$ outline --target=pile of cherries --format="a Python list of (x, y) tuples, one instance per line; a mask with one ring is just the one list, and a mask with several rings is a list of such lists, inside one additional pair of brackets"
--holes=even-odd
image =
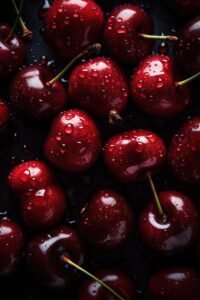
[[(0, 23), (0, 79), (9, 81), (10, 105), (4, 100), (0, 100), (0, 134), (2, 143), (9, 138), (9, 127), (12, 122), (11, 114), (16, 114), (24, 126), (48, 127), (48, 133), (41, 147), (43, 154), (40, 160), (36, 159), (22, 162), (11, 169), (8, 174), (8, 183), (13, 199), (13, 204), (24, 225), (25, 230), (8, 216), (0, 219), (0, 276), (7, 276), (17, 272), (21, 261), (24, 260), (37, 281), (46, 287), (56, 290), (69, 289), (80, 280), (80, 274), (83, 279), (78, 289), (77, 300), (104, 300), (108, 299), (131, 300), (142, 299), (139, 293), (136, 281), (119, 268), (110, 265), (90, 273), (87, 266), (90, 259), (87, 249), (101, 251), (102, 255), (123, 247), (136, 230), (142, 243), (160, 259), (169, 259), (191, 248), (196, 250), (196, 262), (200, 265), (200, 213), (193, 200), (178, 190), (165, 190), (157, 193), (153, 180), (153, 176), (169, 166), (174, 179), (192, 187), (200, 185), (200, 115), (186, 120), (172, 138), (168, 148), (156, 133), (136, 125), (137, 129), (127, 125), (128, 130), (122, 130), (129, 121), (125, 112), (132, 110), (139, 110), (145, 119), (152, 118), (162, 120), (168, 120), (185, 111), (191, 105), (193, 92), (191, 82), (200, 76), (200, 0), (162, 0), (185, 19), (185, 24), (177, 35), (154, 35), (152, 16), (140, 6), (130, 3), (117, 6), (106, 15), (103, 11), (104, 1), (82, 0), (54, 0), (43, 15), (44, 28), (42, 33), (44, 40), (55, 52), (55, 57), (61, 58), (66, 65), (57, 75), (53, 74), (49, 67), (42, 64), (25, 66), (27, 53), (26, 44), (32, 37), (31, 31), (26, 27), (21, 16), (22, 1), (17, 2), (10, 0), (17, 17), (13, 27), (4, 23)], [(200, 273), (196, 270), (191, 269), (186, 261), (184, 266), (175, 265), (155, 271), (148, 280), (148, 299), (155, 300), (200, 300)], [(71, 212), (70, 198), (60, 177), (73, 177), (75, 172), (81, 179), (87, 171), (103, 168), (112, 184), (95, 191), (92, 196), (80, 210), (74, 225), (62, 220)], [(126, 190), (133, 184), (149, 182), (152, 193), (152, 199), (148, 199), (139, 213), (135, 213), (131, 203), (118, 192), (117, 185)], [(174, 55), (173, 59), (166, 54), (156, 53), (150, 54), (155, 39), (170, 41)], [(15, 32), (17, 23), (21, 24), (22, 38)], [(115, 134), (107, 138), (107, 133), (112, 127)], [(132, 75), (123, 72), (128, 68), (132, 69)], [(63, 83), (62, 78), (68, 78), (67, 86)], [(102, 56), (102, 49), (108, 54)]]

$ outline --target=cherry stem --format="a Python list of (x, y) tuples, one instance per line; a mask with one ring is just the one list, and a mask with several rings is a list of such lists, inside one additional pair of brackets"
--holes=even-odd
[(176, 86), (183, 86), (189, 83), (195, 79), (199, 77), (200, 77), (200, 72), (199, 72), (194, 75), (182, 81), (178, 82), (176, 82)]
[(12, 36), (15, 30), (20, 17), (23, 5), (23, 0), (21, 0), (20, 3), (20, 5), (18, 13), (13, 26), (9, 34), (5, 40), (8, 41)]
[(178, 39), (178, 37), (176, 36), (170, 35), (164, 36), (166, 35), (151, 35), (147, 34), (139, 33), (139, 36), (144, 38), (151, 39), (157, 39), (164, 40), (173, 41), (177, 41)]
[(153, 191), (154, 198), (158, 212), (161, 220), (165, 220), (165, 216), (166, 217), (161, 205), (157, 192), (155, 188), (155, 186), (152, 179), (151, 175), (148, 171), (147, 173), (147, 177), (151, 187), (152, 193)]
[(64, 75), (68, 69), (80, 59), (85, 56), (90, 56), (94, 54), (98, 54), (99, 53), (101, 49), (101, 45), (97, 43), (90, 46), (86, 49), (84, 50), (80, 53), (67, 64), (62, 70), (62, 71), (57, 74), (54, 78), (47, 82), (48, 85), (52, 85)]
[(20, 23), (22, 30), (22, 37), (29, 39), (33, 38), (32, 37), (32, 32), (28, 29), (23, 20), (21, 16), (21, 12), (19, 8), (18, 10), (17, 4), (16, 6), (15, 0), (11, 0), (15, 10), (18, 17), (18, 19)]
[(72, 261), (66, 256), (65, 255), (61, 255), (60, 257), (62, 261), (66, 264), (70, 265), (74, 267), (80, 271), (85, 274), (90, 278), (94, 280), (99, 283), (99, 284), (107, 289), (116, 299), (121, 300), (126, 300), (123, 298), (116, 292), (105, 283), (92, 274), (81, 267)]
[(122, 117), (120, 115), (117, 111), (118, 110), (112, 109), (109, 114), (109, 123), (111, 124), (122, 123), (123, 121)]

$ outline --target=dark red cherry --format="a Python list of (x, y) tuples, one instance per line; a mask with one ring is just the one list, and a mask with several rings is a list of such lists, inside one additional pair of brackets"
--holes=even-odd
[(4, 78), (8, 76), (17, 71), (19, 67), (23, 64), (26, 58), (26, 50), (24, 44), (16, 33), (12, 33), (10, 37), (9, 36), (10, 33), (12, 29), (9, 25), (0, 23), (0, 78)]
[(17, 270), (18, 267), (21, 260), (23, 244), (24, 240), (24, 236), (22, 231), (18, 224), (8, 219), (1, 219), (0, 222), (0, 276), (3, 276), (10, 275)]
[(136, 105), (145, 113), (152, 116), (163, 117), (170, 117), (175, 115), (185, 110), (190, 103), (190, 90), (188, 85), (178, 86), (177, 87), (177, 83), (182, 81), (183, 79), (179, 72), (176, 68), (172, 60), (167, 56), (157, 54), (149, 56), (141, 62), (134, 72), (132, 76), (131, 83), (131, 88), (132, 98)]
[(106, 22), (104, 34), (104, 40), (107, 47), (112, 56), (121, 62), (130, 65), (136, 64), (148, 54), (151, 48), (152, 44), (152, 40), (141, 37), (140, 34), (152, 34), (153, 28), (152, 21), (150, 15), (137, 5), (127, 4), (116, 7), (113, 11), (112, 11), (108, 18)]
[(190, 198), (179, 192), (173, 191), (165, 191), (160, 193), (159, 192), (159, 197), (160, 203), (165, 214), (165, 219), (160, 219), (158, 213), (156, 206), (154, 201), (149, 202), (142, 212), (139, 219), (139, 229), (141, 238), (145, 241), (148, 246), (164, 255), (172, 255), (177, 254), (181, 252), (187, 248), (194, 242), (197, 237), (199, 230), (199, 218), (197, 210), (193, 204)]
[(30, 227), (37, 230), (42, 230), (56, 224), (62, 217), (66, 209), (67, 202), (66, 201), (64, 192), (58, 185), (53, 175), (47, 166), (47, 165), (42, 162), (36, 161), (28, 161), (17, 166), (12, 170), (9, 176), (9, 183), (11, 187), (13, 192), (19, 200), (19, 204), (22, 217), (25, 223)]
[(184, 181), (189, 183), (198, 184), (200, 183), (200, 116), (194, 118), (187, 121), (178, 132), (179, 133), (175, 134), (171, 141), (168, 158), (170, 167), (172, 171), (179, 180)]
[(106, 189), (98, 192), (93, 198), (90, 203), (85, 206), (81, 212), (79, 223), (79, 229), (81, 233), (85, 240), (94, 246), (98, 248), (105, 249), (113, 249), (115, 248), (127, 239), (132, 229), (133, 221), (133, 214), (131, 209), (129, 205), (123, 197), (117, 193), (111, 190)]
[(46, 157), (51, 161), (51, 163), (62, 170), (72, 172), (77, 172), (84, 171), (91, 167), (96, 161), (99, 155), (101, 147), (101, 140), (99, 131), (94, 122), (84, 111), (76, 109), (72, 109), (67, 111), (62, 112), (57, 116), (53, 122), (51, 127), (50, 132), (45, 142), (44, 148)]
[(199, 0), (165, 0), (166, 4), (167, 4), (178, 14), (182, 16), (191, 17), (200, 14), (200, 4)]
[(55, 0), (51, 6), (48, 10), (45, 15), (44, 24), (44, 31), (45, 37), (47, 41), (56, 51), (61, 57), (70, 60), (84, 49), (95, 42), (99, 41), (103, 25), (103, 13), (101, 9), (94, 1), (90, 0)]
[(30, 268), (37, 278), (41, 284), (46, 286), (52, 288), (60, 289), (69, 288), (74, 281), (77, 276), (78, 271), (74, 268), (68, 265), (64, 265), (61, 259), (61, 255), (65, 255), (76, 263), (80, 266), (83, 266), (85, 259), (85, 250), (81, 241), (77, 233), (72, 228), (65, 226), (60, 226), (46, 233), (41, 234), (34, 237), (30, 240), (27, 247), (26, 256), (28, 264)]
[[(103, 268), (105, 269), (100, 269), (95, 272), (94, 271), (94, 275), (104, 282), (119, 294), (123, 299), (128, 300), (135, 300), (137, 299), (134, 284), (131, 280), (126, 274), (119, 270), (115, 268)], [(112, 298), (109, 292), (102, 286), (94, 280), (92, 279), (87, 279), (82, 282), (82, 283), (79, 289), (79, 291), (78, 300), (108, 300), (112, 299)]]
[(47, 83), (52, 79), (53, 76), (47, 67), (34, 65), (27, 67), (17, 73), (12, 81), (10, 91), (10, 95), (14, 108), (18, 113), (24, 117), (33, 121), (37, 121), (44, 122), (50, 120), (54, 116), (65, 108), (67, 103), (67, 93), (63, 85), (59, 80), (53, 83), (52, 85)]
[[(198, 16), (192, 20), (185, 25), (181, 30), (179, 34), (179, 38), (175, 45), (174, 52), (175, 50), (175, 58), (180, 67), (184, 70), (191, 75), (193, 75), (200, 71), (200, 16)], [(199, 8), (200, 10), (200, 2), (198, 1)]]
[(172, 267), (165, 269), (161, 270), (152, 275), (149, 282), (148, 287), (149, 296), (151, 300), (175, 300), (179, 299), (184, 300), (200, 300), (200, 275), (194, 271), (186, 267)]
[(106, 165), (113, 176), (120, 181), (124, 182), (129, 183), (142, 180), (147, 177), (147, 172), (153, 174), (159, 171), (163, 165), (165, 161), (166, 151), (165, 146), (162, 141), (157, 135), (150, 131), (141, 129), (126, 132), (116, 135), (109, 139), (105, 146), (104, 156)]
[(8, 127), (9, 121), (9, 111), (8, 107), (6, 103), (0, 99), (0, 136), (4, 135), (4, 134), (6, 131)]
[(76, 104), (80, 106), (94, 114), (102, 116), (108, 116), (114, 112), (121, 112), (125, 108), (128, 98), (128, 84), (126, 79), (123, 73), (117, 65), (111, 59), (104, 57), (97, 57), (90, 60), (76, 67), (72, 73), (69, 79), (69, 98)]

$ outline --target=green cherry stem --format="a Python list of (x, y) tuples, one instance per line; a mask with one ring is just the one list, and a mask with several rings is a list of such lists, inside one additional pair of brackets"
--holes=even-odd
[(19, 10), (15, 2), (15, 0), (11, 0), (15, 10), (18, 17), (18, 19), (20, 23), (22, 30), (22, 37), (26, 38), (27, 39), (32, 39), (32, 32), (28, 29), (23, 20), (21, 16), (20, 8)]
[(105, 283), (92, 274), (81, 267), (72, 261), (66, 256), (65, 255), (61, 255), (60, 258), (64, 263), (70, 265), (75, 268), (77, 269), (86, 275), (90, 278), (96, 281), (97, 282), (106, 289), (118, 300), (125, 300), (125, 299), (121, 297), (121, 296)]
[(5, 40), (8, 41), (12, 36), (15, 30), (20, 17), (23, 5), (23, 0), (20, 1), (19, 13), (18, 13), (12, 28), (9, 34)]
[(164, 40), (173, 41), (177, 41), (178, 39), (178, 37), (176, 36), (170, 35), (164, 36), (166, 35), (152, 35), (140, 33), (139, 36), (147, 39), (157, 39)]
[(199, 72), (194, 75), (182, 81), (178, 82), (176, 82), (176, 86), (183, 86), (189, 83), (195, 79), (199, 77), (200, 77), (200, 72)]

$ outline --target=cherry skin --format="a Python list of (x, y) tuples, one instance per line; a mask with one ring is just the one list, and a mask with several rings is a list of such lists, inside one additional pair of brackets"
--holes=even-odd
[(51, 85), (47, 84), (53, 77), (53, 76), (47, 67), (34, 65), (27, 67), (17, 73), (12, 81), (10, 91), (10, 95), (14, 108), (21, 116), (36, 122), (40, 121), (41, 122), (49, 121), (49, 120), (66, 107), (67, 99), (67, 93), (63, 85), (59, 80)]
[(182, 181), (193, 184), (200, 184), (200, 159), (199, 155), (200, 147), (200, 116), (194, 118), (187, 121), (178, 132), (172, 139), (169, 147), (168, 160), (172, 171), (177, 178)]
[(79, 172), (84, 171), (91, 167), (96, 161), (100, 152), (101, 146), (101, 140), (99, 131), (96, 126), (94, 122), (84, 111), (76, 109), (72, 109), (60, 113), (55, 119), (52, 124), (49, 134), (45, 142), (44, 149), (45, 155), (51, 162), (55, 166), (64, 171), (75, 172)]
[[(191, 75), (193, 75), (199, 72), (200, 72), (200, 16), (198, 16), (192, 20), (183, 27), (179, 34), (179, 38), (175, 45), (174, 52), (175, 50), (175, 58), (177, 62), (180, 66), (185, 71)], [(200, 7), (200, 3), (199, 1), (199, 5)]]
[(150, 131), (141, 129), (138, 129), (122, 133), (114, 136), (108, 140), (105, 146), (104, 156), (105, 162), (111, 174), (118, 180), (126, 183), (130, 183), (142, 180), (146, 178), (148, 172), (153, 174), (159, 171), (165, 162), (166, 152), (165, 146), (162, 141), (157, 135)]
[(133, 214), (131, 209), (125, 199), (121, 195), (111, 190), (105, 189), (96, 193), (91, 202), (84, 207), (81, 213), (79, 223), (79, 229), (81, 233), (85, 240), (94, 246), (101, 249), (114, 249), (127, 239), (132, 229), (133, 219)]
[(17, 166), (12, 170), (8, 178), (10, 187), (11, 187), (13, 192), (19, 200), (21, 202), (19, 204), (22, 217), (24, 221), (27, 225), (33, 229), (38, 230), (42, 230), (56, 224), (62, 217), (66, 209), (67, 203), (65, 197), (64, 191), (59, 187), (53, 175), (45, 163), (37, 161), (28, 161)]
[(0, 77), (1, 79), (6, 77), (17, 71), (19, 67), (23, 64), (26, 58), (26, 51), (25, 47), (23, 43), (17, 34), (13, 33), (9, 39), (7, 40), (8, 36), (12, 29), (9, 25), (0, 23)]
[(199, 218), (197, 210), (193, 204), (190, 198), (179, 192), (173, 191), (164, 191), (159, 194), (159, 199), (164, 212), (166, 216), (166, 220), (160, 220), (158, 214), (154, 201), (149, 202), (141, 214), (139, 220), (139, 227), (140, 235), (149, 247), (159, 252), (164, 255), (172, 255), (177, 254), (181, 252), (187, 248), (194, 242), (197, 237), (200, 226), (199, 225)]
[(6, 103), (0, 99), (0, 136), (3, 136), (7, 130), (8, 129), (9, 121), (9, 111), (8, 107)]
[(52, 4), (45, 15), (44, 26), (44, 34), (47, 41), (56, 51), (58, 55), (65, 59), (70, 60), (90, 45), (95, 43), (99, 41), (103, 25), (103, 21), (104, 17), (101, 9), (94, 1), (90, 0), (55, 0)]
[(128, 84), (125, 77), (123, 73), (117, 65), (111, 59), (104, 57), (100, 57), (91, 59), (75, 68), (71, 75), (69, 79), (69, 97), (75, 104), (80, 106), (94, 114), (101, 116), (108, 116), (112, 111), (121, 112), (125, 108), (128, 98)]
[[(127, 300), (135, 300), (137, 299), (136, 294), (136, 290), (135, 290), (133, 282), (128, 278), (126, 274), (115, 268), (105, 268), (97, 270), (94, 274), (95, 276), (104, 282), (117, 292), (120, 296)], [(79, 289), (79, 291), (78, 300), (107, 300), (111, 299), (110, 293), (103, 287), (92, 279), (87, 279), (82, 282), (82, 283)]]
[(188, 1), (182, 0), (166, 0), (165, 2), (177, 13), (181, 15), (181, 16), (190, 17), (200, 14), (200, 4), (199, 0), (186, 0)]
[(9, 219), (1, 219), (0, 222), (0, 276), (5, 276), (10, 275), (17, 270), (18, 267), (21, 260), (22, 253), (24, 240), (24, 236), (22, 231), (19, 225)]
[(144, 58), (149, 52), (151, 48), (152, 44), (152, 39), (145, 39), (139, 36), (140, 33), (148, 34), (152, 34), (153, 28), (152, 22), (151, 18), (148, 13), (138, 6), (130, 4), (126, 4), (117, 7), (112, 11), (108, 18), (106, 22), (104, 34), (104, 40), (107, 47), (112, 56), (120, 62), (130, 65), (134, 65)]
[(134, 72), (132, 76), (131, 83), (131, 88), (132, 98), (136, 105), (145, 113), (152, 116), (161, 117), (171, 117), (185, 110), (190, 103), (190, 90), (188, 85), (176, 86), (176, 82), (183, 80), (182, 76), (180, 74), (175, 68), (173, 61), (167, 56), (157, 54), (149, 56), (141, 62)]
[(184, 267), (172, 267), (165, 269), (161, 270), (152, 275), (149, 282), (148, 287), (149, 295), (151, 300), (174, 300), (178, 299), (185, 300), (200, 300), (200, 275), (194, 271), (188, 268)]
[(85, 250), (83, 245), (77, 233), (72, 228), (65, 226), (60, 226), (46, 233), (43, 233), (32, 238), (29, 242), (27, 247), (26, 256), (28, 264), (30, 268), (37, 278), (41, 284), (47, 287), (57, 289), (62, 289), (69, 288), (77, 276), (77, 270), (69, 266), (65, 267), (65, 266), (61, 260), (61, 256), (65, 255), (68, 257), (80, 266), (82, 266), (85, 262)]

